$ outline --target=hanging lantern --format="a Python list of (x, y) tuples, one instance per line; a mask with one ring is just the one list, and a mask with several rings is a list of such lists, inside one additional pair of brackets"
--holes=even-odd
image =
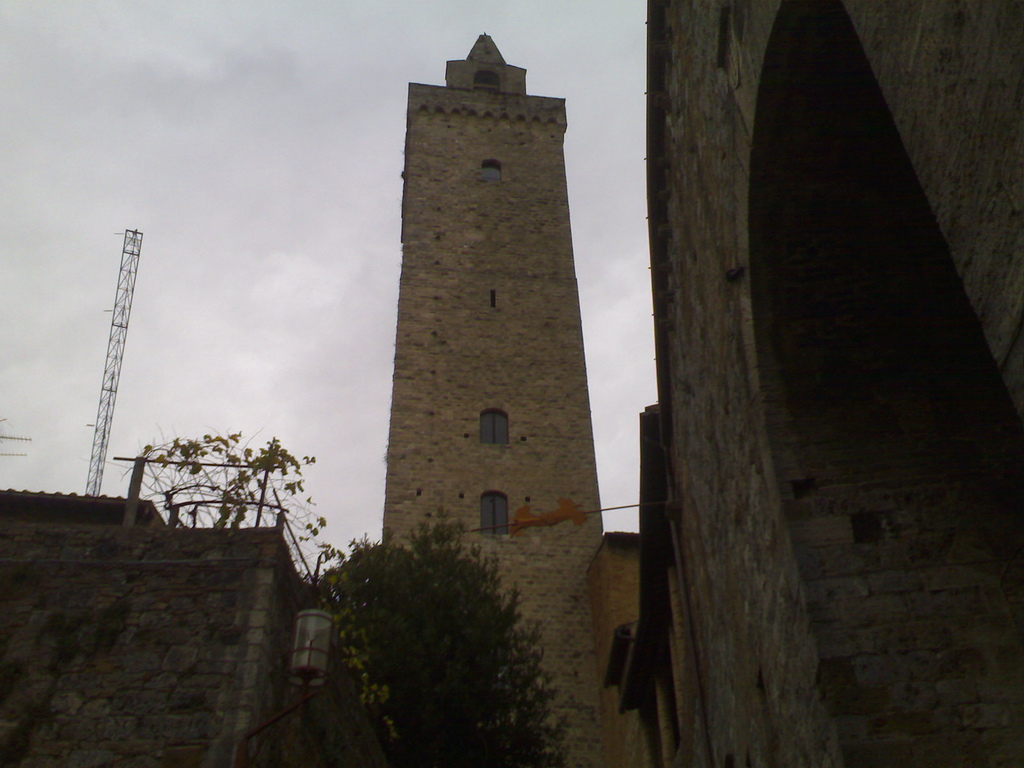
[(290, 665), (291, 681), (297, 684), (322, 685), (327, 673), (333, 625), (331, 614), (325, 611), (312, 609), (299, 612), (296, 618), (296, 627)]

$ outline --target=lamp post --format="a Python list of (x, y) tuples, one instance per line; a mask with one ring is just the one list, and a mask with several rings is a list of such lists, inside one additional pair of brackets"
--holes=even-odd
[(329, 660), (333, 624), (331, 615), (326, 611), (310, 609), (299, 612), (296, 617), (294, 637), (289, 659), (289, 681), (302, 687), (302, 694), (295, 702), (244, 734), (236, 751), (235, 768), (246, 768), (248, 761), (248, 749), (250, 739), (296, 710), (320, 691), (326, 680)]
[(293, 645), (290, 662), (290, 681), (296, 684), (318, 687), (324, 684), (327, 675), (333, 623), (331, 615), (327, 611), (309, 609), (302, 611), (297, 615)]

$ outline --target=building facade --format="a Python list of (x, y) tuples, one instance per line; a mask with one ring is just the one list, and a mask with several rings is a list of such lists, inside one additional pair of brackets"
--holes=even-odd
[(664, 520), (674, 549), (662, 569), (679, 595), (661, 603), (663, 631), (678, 641), (665, 670), (673, 675), (672, 760), (679, 766), (1014, 766), (1024, 754), (1024, 466), (1022, 327), (1024, 260), (1020, 171), (1024, 133), (1024, 28), (1019, 4), (868, 0), (740, 0), (718, 3), (649, 2), (649, 204), (661, 429), (668, 482)]
[[(384, 516), (384, 530), (401, 538), (422, 523), (444, 518), (465, 524), (471, 542), (499, 559), (506, 584), (521, 591), (524, 617), (541, 624), (546, 666), (558, 691), (554, 710), (566, 719), (571, 766), (596, 766), (600, 761), (597, 684), (586, 572), (601, 541), (602, 528), (579, 308), (572, 249), (563, 152), (564, 100), (526, 94), (525, 70), (507, 65), (491, 39), (483, 34), (465, 60), (447, 62), (446, 86), (410, 84), (402, 217), (403, 250)], [(578, 519), (550, 527), (532, 526), (512, 535), (513, 523), (562, 509)]]

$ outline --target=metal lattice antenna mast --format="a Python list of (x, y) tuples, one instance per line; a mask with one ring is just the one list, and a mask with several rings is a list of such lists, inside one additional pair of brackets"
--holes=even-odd
[[(10, 440), (11, 441), (17, 441), (30, 442), (32, 438), (24, 436), (6, 435), (0, 434), (0, 441)], [(0, 457), (22, 457), (28, 454), (22, 453), (0, 452)], [(0, 419), (0, 422), (7, 420), (5, 419)]]
[(106, 362), (98, 409), (86, 491), (86, 495), (97, 496), (100, 491), (122, 361), (143, 234), (129, 229), (125, 233), (121, 263), (106, 357)]

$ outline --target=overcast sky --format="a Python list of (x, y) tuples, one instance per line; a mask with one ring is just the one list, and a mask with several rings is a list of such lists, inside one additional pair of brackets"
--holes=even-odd
[[(0, 441), (0, 451), (28, 453), (26, 457), (0, 457), (0, 489), (84, 493), (121, 252), (123, 230), (141, 229), (144, 239), (108, 457), (135, 455), (147, 442), (238, 430), (262, 444), (275, 435), (295, 454), (317, 456), (306, 485), (329, 523), (325, 536), (337, 546), (380, 529), (400, 258), (400, 207), (407, 82), (443, 84), (446, 60), (465, 58), (480, 32), (490, 34), (508, 63), (526, 68), (528, 93), (567, 98), (566, 160), (577, 272), (580, 288), (602, 502), (609, 507), (637, 502), (637, 413), (656, 400), (644, 196), (645, 3), (640, 0), (436, 0), (289, 0), (89, 0), (38, 0), (0, 3), (0, 168), (0, 325), (3, 342), (0, 393), (0, 434), (30, 436), (32, 443)], [(121, 466), (108, 461), (102, 493), (124, 496), (128, 480)], [(636, 510), (605, 516), (607, 530), (636, 530)]]

